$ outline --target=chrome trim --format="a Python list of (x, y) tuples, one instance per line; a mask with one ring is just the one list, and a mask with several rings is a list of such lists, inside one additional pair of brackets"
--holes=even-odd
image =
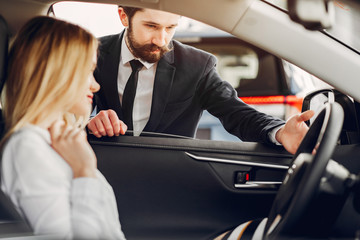
[(196, 160), (201, 161), (217, 162), (222, 163), (229, 163), (233, 164), (242, 165), (252, 166), (269, 168), (280, 169), (288, 169), (289, 167), (290, 166), (279, 165), (262, 163), (250, 162), (236, 160), (224, 159), (207, 157), (197, 156), (193, 154), (186, 152), (184, 153), (188, 155), (188, 156)]
[(247, 181), (246, 183), (242, 184), (234, 184), (235, 188), (243, 188), (250, 189), (248, 188), (254, 189), (252, 188), (261, 189), (277, 189), (281, 186), (282, 182), (276, 182), (258, 181)]

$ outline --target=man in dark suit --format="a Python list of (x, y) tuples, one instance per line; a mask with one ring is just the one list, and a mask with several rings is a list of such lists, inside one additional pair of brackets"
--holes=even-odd
[[(216, 59), (213, 55), (181, 43), (172, 39), (181, 16), (161, 11), (124, 7), (119, 7), (119, 16), (126, 30), (119, 34), (101, 38), (100, 51), (95, 77), (101, 88), (94, 98), (98, 114), (89, 121), (88, 128), (96, 137), (124, 134), (128, 127), (134, 131), (134, 135), (139, 135), (143, 131), (166, 133), (193, 137), (203, 110), (207, 110), (219, 119), (227, 131), (245, 141), (258, 141), (268, 143), (283, 144), (288, 151), (294, 153), (307, 131), (307, 127), (303, 122), (312, 116), (314, 112), (308, 112), (292, 118), (286, 123), (279, 119), (260, 113), (240, 100), (232, 86), (220, 78), (215, 68), (216, 64)], [(136, 95), (131, 101), (130, 107), (122, 102), (129, 102), (130, 82), (135, 81)], [(141, 64), (135, 71), (132, 63), (134, 59), (140, 60)], [(137, 75), (136, 81), (133, 76)]]

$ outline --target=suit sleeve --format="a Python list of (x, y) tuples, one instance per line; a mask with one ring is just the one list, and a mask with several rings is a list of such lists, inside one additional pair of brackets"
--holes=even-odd
[(237, 95), (236, 90), (227, 82), (221, 79), (216, 70), (216, 58), (210, 54), (201, 79), (198, 84), (197, 88), (198, 94), (202, 108), (208, 110), (213, 115), (219, 119), (226, 130), (244, 141), (254, 141), (273, 144), (271, 140), (270, 142), (269, 134), (271, 130), (285, 123), (283, 120), (267, 115), (256, 110), (242, 101)]

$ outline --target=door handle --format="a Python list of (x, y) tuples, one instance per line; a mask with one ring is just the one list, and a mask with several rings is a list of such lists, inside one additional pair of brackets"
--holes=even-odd
[(234, 184), (235, 188), (240, 189), (269, 189), (274, 190), (279, 188), (282, 184), (282, 182), (261, 181), (247, 181), (247, 182), (239, 184)]

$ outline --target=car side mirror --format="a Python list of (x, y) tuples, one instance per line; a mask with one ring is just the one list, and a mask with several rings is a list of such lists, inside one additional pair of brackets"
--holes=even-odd
[[(349, 96), (335, 89), (321, 89), (310, 93), (306, 95), (303, 101), (302, 112), (306, 111), (311, 109), (315, 111), (315, 115), (321, 110), (326, 102), (336, 102), (340, 104), (344, 111), (344, 120), (341, 134), (340, 139), (341, 144), (352, 144), (360, 142), (360, 112), (356, 109), (360, 109), (360, 104), (349, 97)], [(309, 127), (315, 118), (315, 116), (309, 120), (305, 122)]]
[(329, 0), (288, 0), (288, 5), (289, 15), (292, 20), (303, 25), (306, 29), (313, 30), (319, 30), (331, 28), (335, 20), (335, 11), (333, 2)]
[[(308, 94), (304, 97), (302, 108), (302, 112), (309, 110), (314, 110), (316, 114), (318, 111), (323, 108), (324, 104), (328, 102), (333, 103), (335, 100), (335, 96), (333, 90), (334, 89), (321, 89), (312, 92)], [(311, 123), (314, 120), (315, 116), (309, 120), (304, 122), (308, 125), (309, 127)]]

